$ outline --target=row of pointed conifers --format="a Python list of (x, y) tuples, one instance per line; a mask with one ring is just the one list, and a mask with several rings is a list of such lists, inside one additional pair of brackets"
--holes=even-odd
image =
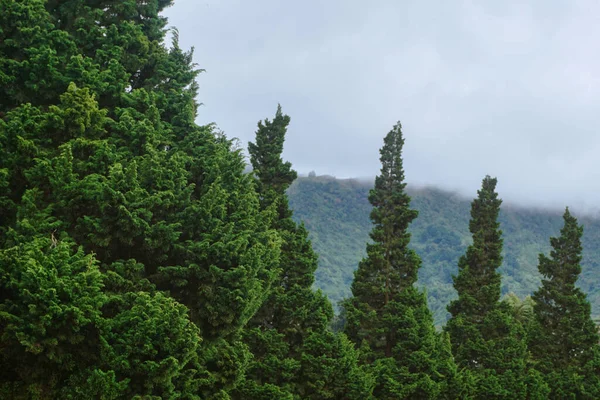
[(408, 225), (417, 217), (417, 211), (410, 209), (410, 199), (407, 194), (402, 159), (403, 136), (400, 122), (387, 134), (380, 152), (381, 171), (369, 196), (373, 209), (371, 215), (373, 225), (366, 256), (359, 265), (352, 284), (352, 296), (343, 302), (344, 331), (360, 351), (362, 362), (373, 367), (376, 372), (375, 398), (384, 398), (573, 399), (600, 399), (600, 363), (597, 331), (586, 296), (575, 284), (581, 271), (583, 228), (567, 208), (564, 214), (564, 225), (558, 237), (549, 238), (552, 248), (550, 255), (539, 254), (539, 271), (543, 278), (539, 288), (533, 295), (533, 315), (527, 319), (517, 318), (510, 302), (501, 300), (501, 276), (498, 270), (502, 263), (502, 232), (498, 223), (501, 201), (496, 191), (497, 179), (487, 176), (471, 205), (470, 231), (473, 241), (459, 261), (454, 285), (459, 297), (447, 306), (451, 316), (441, 333), (435, 333), (425, 294), (415, 287), (421, 258), (409, 247)]

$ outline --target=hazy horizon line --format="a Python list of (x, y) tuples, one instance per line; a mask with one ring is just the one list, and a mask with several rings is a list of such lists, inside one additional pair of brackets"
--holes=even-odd
[[(531, 211), (539, 211), (553, 213), (563, 213), (566, 207), (581, 217), (590, 217), (596, 219), (600, 219), (600, 207), (587, 205), (581, 202), (573, 204), (558, 204), (558, 201), (542, 202), (535, 204), (531, 201), (515, 198), (509, 195), (504, 195), (499, 191), (499, 197), (503, 200), (502, 208), (519, 209), (523, 209)], [(447, 193), (451, 195), (459, 197), (466, 201), (470, 201), (475, 198), (478, 192), (468, 193), (466, 190), (448, 185), (444, 185), (422, 182), (411, 181), (407, 179), (406, 182), (409, 190), (424, 190), (431, 189)], [(348, 176), (337, 176), (330, 174), (315, 174), (315, 178), (326, 178), (343, 181), (354, 181), (366, 185), (374, 185), (375, 176), (350, 177)], [(308, 173), (302, 172), (298, 172), (298, 178), (308, 178), (312, 171)]]

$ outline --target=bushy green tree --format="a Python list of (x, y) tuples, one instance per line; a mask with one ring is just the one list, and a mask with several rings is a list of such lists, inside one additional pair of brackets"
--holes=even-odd
[(10, 241), (22, 243), (0, 251), (0, 288), (2, 292), (0, 307), (0, 364), (4, 372), (0, 381), (0, 392), (3, 398), (27, 399), (88, 398), (96, 396), (107, 399), (133, 398), (139, 396), (162, 398), (188, 397), (195, 398), (193, 389), (198, 389), (199, 371), (194, 370), (201, 337), (198, 328), (190, 321), (187, 308), (161, 293), (131, 292), (119, 296), (105, 292), (105, 280), (93, 255), (85, 255), (81, 247), (74, 249), (72, 241), (64, 234), (59, 238), (27, 235), (38, 226), (48, 226), (48, 221), (36, 219), (30, 215), (17, 225), (17, 231), (9, 231)]
[(452, 366), (453, 361), (450, 353), (441, 351), (440, 337), (436, 334), (424, 294), (414, 286), (421, 261), (417, 254), (409, 248), (410, 236), (408, 226), (417, 216), (417, 212), (410, 208), (410, 198), (405, 190), (402, 150), (404, 142), (400, 122), (385, 136), (384, 146), (380, 149), (382, 168), (368, 199), (374, 207), (371, 216), (374, 225), (371, 235), (372, 243), (367, 245), (367, 257), (360, 263), (352, 285), (352, 297), (343, 303), (346, 321), (345, 331), (350, 339), (361, 351), (362, 360), (374, 373), (376, 378), (375, 397), (385, 399), (420, 398), (426, 399), (441, 398), (449, 392), (449, 386), (454, 384), (456, 371)]
[(313, 291), (314, 274), (317, 267), (317, 258), (308, 239), (308, 233), (303, 225), (297, 225), (292, 219), (292, 212), (289, 208), (286, 191), (297, 175), (289, 163), (282, 160), (281, 155), (290, 118), (278, 107), (274, 120), (259, 121), (255, 143), (249, 143), (249, 151), (262, 208), (277, 214), (272, 224), (282, 239), (280, 263), (277, 267), (277, 278), (272, 286), (270, 295), (251, 321), (244, 337), (254, 357), (249, 367), (245, 381), (233, 397), (241, 399), (253, 398), (260, 399), (324, 399), (333, 398), (364, 399), (370, 397), (371, 385), (369, 378), (358, 366), (356, 353), (344, 337), (333, 334), (327, 329), (334, 314), (330, 303), (320, 291)]
[(552, 237), (550, 241), (552, 248), (549, 257), (543, 254), (539, 255), (539, 270), (543, 277), (541, 287), (533, 294), (534, 306), (534, 321), (529, 336), (529, 347), (536, 369), (542, 372), (551, 390), (550, 399), (596, 399), (600, 397), (599, 352), (598, 344), (599, 338), (595, 325), (591, 317), (591, 308), (586, 296), (576, 284), (581, 271), (581, 260), (583, 228), (567, 208), (563, 216), (564, 224), (559, 237)]
[(60, 392), (64, 389), (63, 382), (81, 371), (95, 366), (100, 360), (101, 343), (99, 338), (102, 327), (102, 316), (101, 309), (107, 298), (102, 292), (102, 278), (95, 259), (90, 255), (86, 255), (81, 248), (73, 250), (73, 243), (63, 240), (54, 246), (49, 236), (33, 238), (21, 244), (0, 250), (0, 365), (2, 372), (0, 379), (0, 398), (26, 399), (30, 398), (47, 399), (60, 398)]
[(473, 242), (459, 261), (459, 273), (454, 278), (454, 285), (459, 297), (449, 304), (448, 309), (452, 315), (445, 328), (450, 336), (452, 347), (458, 366), (469, 370), (473, 375), (476, 382), (475, 389), (475, 398), (482, 399), (544, 399), (548, 389), (541, 381), (540, 375), (526, 369), (527, 353), (523, 327), (513, 319), (511, 307), (506, 303), (500, 301), (500, 291), (501, 277), (497, 270), (502, 264), (502, 232), (499, 227), (498, 218), (501, 202), (495, 190), (497, 179), (486, 176), (483, 181), (477, 197), (472, 203), (469, 228), (473, 236)]
[[(71, 371), (97, 371), (86, 377), (46, 368), (35, 378), (49, 388), (56, 383), (53, 373), (62, 373), (61, 381), (95, 386), (88, 392), (109, 398), (144, 396), (226, 398), (243, 376), (250, 355), (239, 335), (262, 303), (275, 274), (281, 240), (270, 225), (275, 213), (261, 210), (253, 179), (244, 173), (244, 158), (228, 139), (215, 133), (215, 126), (196, 126), (197, 69), (192, 62), (192, 53), (180, 50), (176, 31), (171, 46), (165, 45), (166, 19), (159, 14), (171, 0), (126, 1), (0, 1), (0, 6), (0, 209), (0, 250), (5, 251), (24, 245), (9, 232), (24, 231), (36, 243), (46, 239), (59, 248), (63, 241), (82, 248), (81, 257), (92, 257), (101, 276), (102, 292), (109, 300), (100, 309), (102, 323), (95, 327), (101, 346), (89, 351), (103, 353), (88, 357), (95, 366), (74, 357)], [(2, 364), (17, 386), (21, 376), (14, 369), (21, 366), (2, 352)], [(26, 278), (4, 264), (1, 271), (6, 282), (19, 282)], [(120, 338), (135, 338), (150, 354), (117, 343)], [(48, 224), (24, 217), (33, 206)], [(152, 329), (138, 320), (146, 314), (159, 337), (147, 337)], [(60, 334), (47, 330), (48, 341), (60, 340)], [(77, 392), (65, 392), (64, 396), (85, 396)], [(34, 364), (38, 358), (22, 358)], [(71, 262), (62, 252), (66, 265)]]

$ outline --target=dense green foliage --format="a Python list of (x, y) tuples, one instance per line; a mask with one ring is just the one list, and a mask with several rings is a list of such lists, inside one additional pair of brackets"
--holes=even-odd
[(286, 191), (297, 175), (289, 162), (284, 162), (281, 157), (287, 129), (290, 119), (279, 106), (274, 119), (259, 122), (256, 134), (256, 143), (249, 143), (249, 151), (254, 173), (258, 177), (257, 188), (263, 210), (277, 213), (272, 223), (282, 239), (281, 254), (278, 275), (272, 286), (270, 295), (249, 323), (243, 336), (254, 357), (248, 368), (245, 379), (232, 397), (242, 399), (326, 399), (331, 398), (368, 399), (372, 390), (369, 376), (358, 367), (356, 352), (343, 336), (334, 334), (328, 330), (333, 314), (332, 307), (325, 295), (312, 289), (317, 262), (317, 257), (311, 246), (306, 229), (292, 220), (292, 213), (289, 208)]
[[(372, 207), (368, 201), (368, 195), (373, 183), (356, 180), (337, 179), (327, 176), (299, 177), (288, 191), (290, 206), (294, 211), (294, 218), (305, 223), (315, 250), (319, 255), (319, 268), (316, 273), (316, 286), (324, 291), (335, 305), (341, 299), (350, 295), (350, 285), (359, 262), (366, 254), (365, 247), (372, 226), (369, 217)], [(472, 240), (468, 229), (470, 204), (468, 199), (455, 193), (429, 187), (420, 188), (408, 185), (407, 192), (412, 197), (411, 206), (420, 213), (408, 229), (412, 234), (410, 245), (422, 259), (422, 266), (419, 271), (418, 285), (426, 288), (429, 306), (434, 315), (435, 322), (438, 327), (445, 323), (449, 315), (446, 309), (447, 304), (457, 296), (452, 286), (452, 275), (457, 273), (458, 260)], [(502, 276), (502, 297), (512, 292), (521, 298), (531, 295), (540, 285), (540, 275), (537, 269), (538, 253), (549, 251), (548, 238), (558, 232), (562, 224), (561, 212), (528, 208), (503, 204), (499, 216), (504, 242), (502, 266), (498, 270)], [(597, 277), (600, 272), (600, 219), (582, 215), (579, 220), (587, 227), (583, 236), (583, 250), (582, 273), (577, 284), (588, 296), (594, 316), (600, 316), (600, 288)]]
[(542, 284), (532, 297), (534, 304), (534, 321), (529, 332), (529, 347), (536, 369), (543, 373), (551, 390), (551, 399), (596, 399), (600, 397), (600, 367), (599, 336), (591, 316), (590, 305), (585, 295), (575, 284), (581, 272), (581, 239), (583, 229), (567, 209), (563, 216), (564, 224), (559, 237), (552, 237), (550, 241), (552, 248), (549, 257), (539, 254), (539, 269), (543, 277)]
[(497, 271), (502, 262), (502, 234), (498, 220), (501, 201), (495, 191), (497, 179), (486, 176), (483, 181), (477, 197), (471, 204), (471, 218), (469, 227), (473, 240), (458, 263), (459, 273), (453, 277), (454, 286), (459, 296), (447, 306), (451, 316), (444, 330), (449, 334), (453, 354), (459, 367), (464, 368), (472, 374), (476, 381), (474, 397), (478, 399), (510, 399), (519, 398), (544, 399), (548, 392), (539, 375), (527, 370), (527, 348), (523, 326), (513, 318), (512, 310), (507, 304), (500, 302), (501, 275)]
[(415, 285), (421, 261), (415, 252), (408, 247), (410, 240), (409, 225), (419, 214), (410, 207), (410, 198), (405, 191), (406, 186), (402, 160), (402, 148), (404, 144), (400, 122), (384, 137), (384, 144), (380, 151), (381, 174), (376, 177), (374, 189), (370, 191), (369, 200), (373, 207), (371, 217), (373, 228), (370, 235), (372, 243), (367, 244), (367, 257), (360, 262), (351, 287), (352, 296), (343, 302), (344, 330), (350, 339), (361, 351), (361, 360), (376, 376), (375, 397), (381, 399), (435, 399), (450, 396), (450, 387), (455, 386), (456, 370), (450, 352), (441, 351), (442, 338), (435, 331), (431, 314), (427, 306), (425, 295)]
[(252, 178), (244, 173), (244, 158), (227, 139), (215, 135), (212, 126), (196, 126), (196, 70), (189, 54), (179, 48), (176, 34), (170, 49), (163, 45), (166, 20), (157, 14), (172, 2), (163, 0), (135, 1), (31, 1), (0, 1), (0, 237), (0, 366), (0, 398), (135, 398), (224, 398), (241, 378), (250, 355), (240, 338), (242, 329), (262, 303), (278, 262), (280, 238), (270, 227), (270, 216), (261, 211)]

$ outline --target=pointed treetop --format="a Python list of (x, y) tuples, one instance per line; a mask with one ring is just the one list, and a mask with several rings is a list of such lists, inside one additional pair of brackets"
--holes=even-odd
[(273, 191), (278, 196), (284, 195), (288, 187), (297, 177), (297, 173), (293, 170), (290, 162), (284, 162), (281, 157), (282, 153), (288, 126), (290, 122), (290, 117), (282, 113), (281, 105), (278, 105), (275, 117), (271, 122), (267, 118), (263, 121), (259, 121), (256, 136), (255, 143), (249, 142), (248, 148), (252, 165), (255, 172), (260, 181), (259, 192), (263, 197), (269, 197), (269, 192)]
[[(470, 232), (474, 234), (483, 229), (493, 228), (498, 231), (499, 225), (497, 221), (502, 200), (498, 198), (498, 193), (495, 191), (497, 182), (497, 178), (493, 178), (488, 175), (482, 180), (482, 186), (480, 190), (477, 191), (478, 197), (473, 200), (471, 210), (471, 220), (469, 226)], [(501, 234), (501, 230), (497, 232)]]
[(417, 272), (420, 266), (420, 259), (414, 252), (409, 250), (410, 234), (408, 230), (409, 225), (418, 215), (418, 211), (410, 208), (410, 197), (405, 190), (406, 185), (403, 167), (402, 152), (404, 140), (399, 120), (384, 138), (384, 144), (380, 150), (381, 174), (376, 177), (374, 189), (369, 193), (369, 201), (374, 206), (370, 216), (374, 226), (370, 235), (374, 242), (379, 244), (386, 255), (386, 261), (395, 272), (387, 277), (395, 282), (390, 287), (391, 291), (411, 286), (417, 281)]
[(473, 242), (459, 261), (459, 274), (454, 277), (454, 286), (459, 295), (458, 299), (451, 302), (448, 309), (454, 317), (461, 313), (467, 317), (480, 318), (496, 307), (501, 293), (501, 277), (497, 270), (502, 264), (502, 254), (503, 241), (498, 218), (502, 201), (499, 199), (496, 190), (497, 179), (488, 175), (483, 179), (481, 188), (478, 192), (478, 197), (471, 202), (471, 219), (469, 225), (469, 229), (472, 234)]
[(404, 139), (402, 133), (402, 124), (398, 121), (385, 137), (383, 146), (380, 150), (381, 174), (376, 179), (376, 186), (396, 185), (393, 187), (386, 187), (390, 190), (393, 189), (402, 190), (406, 186), (402, 158), (402, 151), (404, 143)]
[(583, 226), (579, 225), (577, 220), (570, 212), (567, 206), (563, 215), (564, 225), (560, 232), (560, 236), (550, 238), (550, 243), (552, 247), (550, 258), (540, 254), (540, 262), (539, 267), (540, 273), (546, 277), (551, 279), (555, 277), (560, 279), (563, 284), (574, 286), (578, 277), (581, 272), (582, 248), (581, 240), (583, 233)]

